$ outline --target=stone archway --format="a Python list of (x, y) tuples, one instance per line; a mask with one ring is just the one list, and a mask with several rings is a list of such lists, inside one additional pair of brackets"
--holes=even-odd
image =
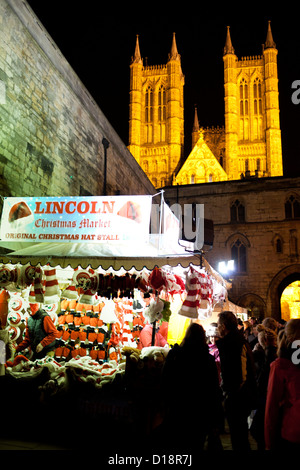
[(282, 293), (287, 286), (296, 280), (300, 280), (300, 264), (294, 264), (289, 266), (288, 266), (275, 275), (270, 284), (268, 289), (267, 302), (267, 316), (273, 317), (277, 320), (281, 320), (281, 313), (280, 300)]
[(266, 309), (266, 305), (263, 299), (258, 295), (251, 293), (247, 293), (245, 294), (244, 294), (239, 298), (237, 303), (238, 305), (248, 309), (249, 316), (254, 316), (261, 319), (265, 317)]

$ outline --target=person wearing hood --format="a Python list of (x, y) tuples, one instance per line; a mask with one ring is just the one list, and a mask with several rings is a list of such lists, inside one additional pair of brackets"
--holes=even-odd
[(28, 347), (31, 348), (33, 355), (31, 359), (32, 360), (40, 359), (53, 353), (56, 346), (56, 339), (58, 335), (58, 332), (50, 316), (45, 311), (40, 309), (38, 304), (30, 304), (31, 315), (28, 317), (27, 322), (25, 336), (24, 340), (16, 347), (16, 354)]
[(300, 319), (291, 319), (286, 324), (284, 329), (279, 332), (278, 337), (278, 348), (277, 353), (278, 357), (270, 366), (265, 413), (265, 440), (266, 450), (300, 450), (300, 348)]

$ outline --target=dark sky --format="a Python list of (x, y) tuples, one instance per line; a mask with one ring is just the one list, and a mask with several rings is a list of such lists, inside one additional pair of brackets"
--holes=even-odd
[(249, 55), (260, 55), (266, 38), (268, 20), (271, 20), (272, 32), (278, 51), (278, 61), (280, 118), (282, 135), (284, 172), (286, 176), (300, 175), (300, 105), (292, 104), (292, 83), (296, 80), (300, 80), (300, 6), (281, 6), (276, 12), (273, 7), (264, 8), (262, 4), (253, 4), (250, 11), (246, 14), (247, 8), (240, 5), (241, 11), (232, 12), (226, 7), (224, 16), (214, 2), (205, 7), (194, 7), (187, 13), (172, 8), (173, 15), (163, 16), (158, 11), (155, 16), (149, 12), (150, 5), (139, 3), (142, 13), (138, 15), (125, 8), (123, 15), (114, 2), (103, 10), (103, 2), (98, 0), (80, 2), (68, 0), (27, 0), (30, 5), (77, 74), (126, 145), (128, 144), (129, 92), (129, 64), (135, 48), (136, 34), (139, 34), (141, 55), (148, 65), (165, 64), (170, 51), (173, 32), (176, 32), (177, 48), (181, 55), (182, 67), (185, 78), (184, 96), (185, 106), (185, 127), (186, 157), (191, 149), (191, 134), (195, 104), (197, 105), (199, 121), (202, 126), (224, 126), (223, 48), (225, 43), (227, 25), (230, 25), (232, 42), (238, 58)]

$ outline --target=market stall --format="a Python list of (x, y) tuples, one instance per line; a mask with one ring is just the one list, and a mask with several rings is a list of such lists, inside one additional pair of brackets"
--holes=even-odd
[[(129, 406), (133, 398), (149, 405), (143, 408), (151, 411), (161, 367), (171, 345), (181, 340), (190, 321), (209, 319), (216, 305), (226, 301), (229, 284), (211, 268), (201, 254), (194, 254), (190, 246), (179, 245), (173, 217), (171, 231), (158, 220), (159, 233), (148, 234), (149, 212), (137, 210), (141, 199), (129, 198), (118, 207), (118, 223), (125, 218), (125, 226), (114, 225), (113, 214), (107, 209), (113, 207), (105, 198), (106, 205), (96, 197), (88, 201), (67, 199), (63, 203), (52, 198), (31, 198), (22, 202), (9, 200), (4, 212), (4, 221), (1, 225), (2, 246), (6, 250), (0, 257), (0, 286), (7, 295), (7, 309), (3, 308), (1, 314), (16, 346), (22, 339), (31, 304), (37, 304), (50, 315), (58, 331), (54, 356), (32, 361), (30, 348), (8, 364), (7, 372), (16, 380), (31, 377), (39, 380), (39, 390), (44, 400), (65, 396), (72, 397), (78, 412), (93, 414), (100, 412), (112, 418), (112, 412), (133, 422), (136, 407)], [(65, 227), (60, 222), (66, 207), (72, 213), (77, 207), (81, 217), (72, 221), (70, 213)], [(152, 329), (150, 343), (143, 343), (141, 336), (148, 326)], [(96, 223), (111, 229), (105, 233), (95, 230)], [(87, 209), (97, 214), (97, 221), (87, 216)], [(144, 212), (148, 213), (144, 227), (140, 227)], [(33, 243), (37, 236), (51, 241)], [(29, 217), (26, 227), (22, 219)], [(96, 232), (100, 238), (96, 241), (93, 236)], [(57, 231), (62, 237), (57, 243)], [(81, 225), (84, 230), (82, 234), (78, 229)], [(70, 234), (77, 235), (71, 241)]]

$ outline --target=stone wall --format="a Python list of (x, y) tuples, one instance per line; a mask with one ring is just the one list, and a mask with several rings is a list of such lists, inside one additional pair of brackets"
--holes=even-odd
[(103, 138), (107, 139), (109, 146), (107, 150), (107, 194), (153, 194), (155, 189), (105, 117), (91, 96), (29, 6), (25, 0), (0, 0), (0, 196), (52, 196), (97, 195), (103, 194), (104, 149), (102, 142)]
[[(232, 275), (232, 288), (229, 293), (231, 300), (245, 307), (255, 304), (264, 315), (273, 315), (278, 317), (280, 314), (277, 295), (277, 278), (282, 282), (287, 277), (300, 272), (299, 253), (300, 222), (299, 218), (290, 219), (285, 216), (285, 202), (292, 195), (300, 200), (300, 178), (292, 178), (274, 177), (205, 184), (180, 186), (176, 188), (171, 187), (165, 188), (165, 197), (171, 205), (177, 201), (182, 205), (194, 203), (203, 204), (205, 217), (214, 221), (214, 242), (212, 250), (207, 252), (205, 256), (209, 263), (217, 270), (219, 261), (228, 261), (231, 257), (231, 246), (237, 239), (241, 240), (246, 247), (246, 272)], [(237, 200), (241, 201), (245, 209), (245, 222), (231, 222), (230, 207)], [(283, 251), (277, 252), (276, 241), (279, 237)], [(285, 277), (284, 272), (288, 273)]]

